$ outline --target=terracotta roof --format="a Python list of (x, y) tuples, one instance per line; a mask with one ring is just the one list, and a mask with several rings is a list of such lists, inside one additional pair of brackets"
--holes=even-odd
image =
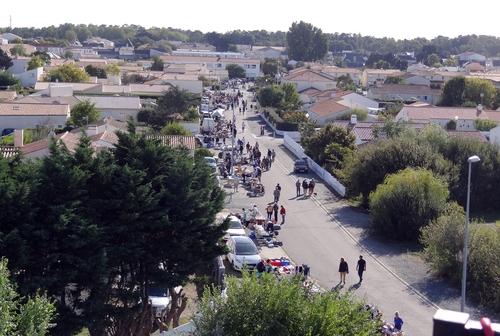
[(181, 148), (183, 147), (189, 150), (193, 150), (196, 148), (196, 144), (195, 137), (193, 136), (168, 135), (167, 135), (152, 135), (147, 138), (152, 139), (158, 140), (165, 146), (173, 148)]
[(330, 89), (326, 90), (320, 91), (314, 95), (317, 99), (321, 99), (332, 98), (336, 100), (337, 101), (341, 100), (342, 97), (351, 93), (353, 92), (351, 91), (344, 91), (336, 89)]
[(232, 63), (239, 64), (245, 63), (256, 64), (260, 64), (260, 59), (236, 58), (228, 58), (213, 56), (194, 56), (172, 55), (159, 56), (164, 62), (169, 63), (223, 63), (228, 64)]
[(447, 131), (450, 136), (457, 137), (464, 137), (477, 139), (482, 142), (488, 142), (488, 141), (484, 135), (479, 131)]
[(401, 94), (424, 95), (440, 95), (442, 90), (437, 89), (433, 89), (425, 85), (418, 85), (396, 84), (385, 84), (379, 87), (371, 87), (369, 90), (374, 94)]
[[(69, 151), (73, 152), (77, 147), (79, 140), (80, 134), (76, 133), (67, 132), (56, 135), (54, 138), (54, 140), (65, 145)], [(49, 137), (39, 140), (21, 147), (21, 153), (24, 155), (28, 154), (49, 148), (50, 144), (50, 139)]]
[(309, 69), (305, 69), (304, 71), (295, 72), (288, 75), (283, 78), (286, 81), (299, 81), (316, 82), (320, 81), (321, 82), (334, 82), (335, 80), (329, 76)]
[(396, 69), (365, 69), (365, 72), (368, 74), (374, 74), (391, 75), (393, 76), (402, 75), (405, 73), (401, 71)]
[(115, 132), (105, 131), (104, 132), (91, 136), (90, 137), (92, 141), (92, 142), (97, 141), (102, 141), (107, 142), (114, 145), (118, 143), (118, 137)]
[(60, 104), (64, 105), (65, 104), (70, 106), (71, 109), (74, 105), (75, 105), (81, 101), (76, 98), (77, 97), (71, 96), (56, 97), (40, 96), (25, 96), (15, 101), (16, 103), (18, 102), (24, 104), (28, 103), (33, 104)]
[(322, 66), (324, 67), (320, 68), (321, 71), (327, 73), (335, 74), (342, 73), (357, 74), (361, 74), (361, 70), (360, 69), (352, 68), (343, 68), (331, 66)]
[(315, 88), (310, 87), (310, 88), (305, 89), (297, 93), (311, 96), (317, 94), (321, 92), (322, 91)]
[(6, 116), (9, 115), (24, 115), (28, 116), (51, 115), (56, 115), (69, 116), (70, 108), (68, 104), (59, 104), (37, 103), (24, 103), (4, 102), (0, 104), (0, 115)]
[(63, 82), (59, 83), (49, 82), (37, 82), (35, 85), (35, 90), (38, 91), (48, 89), (50, 85), (52, 85), (56, 87), (59, 86), (63, 86), (65, 87), (70, 86), (72, 87), (74, 92), (81, 92), (85, 90), (99, 86), (101, 84), (93, 83), (73, 83)]
[(331, 99), (326, 99), (318, 102), (312, 105), (310, 109), (310, 111), (321, 117), (329, 116), (329, 115), (338, 113), (346, 111), (348, 111), (350, 108), (339, 103), (333, 98), (329, 98)]
[(406, 116), (410, 120), (421, 120), (444, 119), (454, 119), (456, 115), (460, 119), (465, 120), (486, 119), (500, 122), (500, 112), (489, 110), (484, 110), (478, 114), (476, 108), (450, 107), (436, 107), (432, 106), (426, 107), (421, 107), (405, 106), (400, 112), (400, 116)]

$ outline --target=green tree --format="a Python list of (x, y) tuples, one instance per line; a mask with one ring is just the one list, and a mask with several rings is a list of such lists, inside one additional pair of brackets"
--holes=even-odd
[(299, 22), (294, 22), (287, 33), (286, 38), (289, 59), (300, 61), (314, 61), (323, 58), (327, 51), (327, 42), (326, 38), (320, 29), (305, 22), (301, 21)]
[(169, 90), (162, 96), (158, 100), (156, 109), (149, 109), (142, 113), (141, 118), (150, 125), (157, 129), (160, 129), (170, 121), (177, 117), (186, 115), (191, 106), (198, 106), (199, 102), (199, 96), (193, 94), (185, 90), (179, 88), (175, 86)]
[(341, 174), (342, 179), (347, 188), (348, 195), (353, 196), (362, 195), (364, 207), (368, 205), (368, 197), (371, 192), (375, 190), (378, 185), (383, 182), (386, 176), (397, 172), (408, 167), (429, 169), (442, 178), (447, 180), (450, 184), (454, 183), (457, 176), (457, 172), (451, 164), (444, 159), (443, 155), (437, 153), (428, 143), (418, 143), (414, 138), (405, 136), (398, 138), (388, 139), (364, 146), (356, 151), (355, 155), (348, 156)]
[(44, 59), (40, 56), (33, 56), (29, 62), (28, 65), (27, 70), (30, 70), (45, 66), (45, 62)]
[(7, 53), (2, 50), (4, 49), (0, 49), (0, 70), (6, 70), (12, 66), (13, 65), (12, 60), (7, 54)]
[(241, 280), (231, 276), (227, 280), (227, 300), (218, 289), (206, 289), (200, 307), (200, 314), (195, 320), (198, 335), (205, 336), (222, 333), (229, 336), (245, 335), (249, 336), (288, 335), (314, 335), (318, 336), (337, 335), (352, 336), (356, 335), (375, 336), (380, 322), (372, 320), (362, 303), (347, 295), (332, 292), (319, 295), (312, 294), (308, 288), (304, 288), (300, 279), (285, 279), (278, 282), (273, 275), (265, 274), (259, 279), (245, 272)]
[(283, 96), (282, 100), (280, 104), (280, 108), (283, 110), (293, 111), (297, 110), (301, 106), (300, 97), (298, 93), (295, 85), (291, 83), (285, 83), (281, 84), (281, 91), (283, 92)]
[[(467, 284), (467, 290), (468, 296), (478, 303), (495, 310), (500, 309), (500, 263), (497, 257), (500, 252), (500, 228), (475, 223), (470, 226), (471, 233), (469, 242), (470, 252), (468, 263)], [(424, 246), (424, 257), (429, 263), (432, 270), (435, 274), (448, 280), (455, 285), (460, 285), (462, 266), (462, 254), (463, 248), (465, 215), (463, 209), (458, 204), (454, 203), (449, 205), (444, 213), (422, 230), (421, 241)]]
[(226, 66), (226, 70), (228, 71), (228, 75), (230, 79), (239, 78), (244, 78), (246, 77), (246, 73), (244, 68), (239, 65), (235, 64), (229, 64), (227, 65)]
[(9, 50), (12, 56), (25, 56), (27, 55), (26, 50), (23, 44), (17, 44)]
[(107, 74), (105, 70), (102, 68), (94, 66), (91, 64), (90, 64), (85, 67), (85, 72), (90, 76), (96, 77), (99, 78), (107, 78)]
[(8, 72), (4, 71), (0, 71), (0, 86), (14, 86), (19, 84), (19, 80), (14, 77)]
[(66, 40), (70, 43), (74, 43), (77, 39), (77, 35), (75, 31), (71, 30), (67, 30), (69, 31), (66, 31), (64, 36)]
[(477, 104), (481, 104), (489, 108), (491, 108), (496, 100), (497, 91), (495, 87), (491, 81), (486, 79), (478, 78), (465, 78), (465, 84), (464, 97), (465, 101), (472, 101)]
[(164, 69), (164, 63), (162, 59), (157, 56), (156, 56), (154, 57), (153, 58), (153, 62), (151, 66), (151, 70), (154, 71), (163, 71)]
[(424, 62), (425, 65), (433, 67), (437, 67), (441, 66), (441, 59), (438, 54), (432, 53), (427, 56)]
[(99, 120), (100, 114), (96, 107), (94, 103), (92, 103), (88, 100), (85, 100), (76, 104), (71, 110), (71, 116), (69, 122), (73, 125), (77, 127), (81, 127), (88, 124), (93, 123)]
[(44, 295), (38, 295), (26, 299), (19, 296), (15, 290), (15, 286), (11, 281), (6, 259), (0, 259), (0, 304), (1, 310), (0, 319), (1, 335), (24, 335), (43, 336), (48, 334), (53, 319), (55, 315), (55, 308), (53, 303)]
[(354, 91), (356, 90), (356, 86), (350, 75), (342, 75), (337, 78), (337, 88), (347, 91)]
[(210, 149), (206, 148), (197, 148), (195, 151), (194, 156), (195, 160), (199, 160), (204, 158), (205, 157), (213, 157), (214, 155), (212, 151)]
[(192, 135), (192, 133), (181, 125), (181, 124), (174, 122), (170, 122), (172, 123), (169, 123), (161, 129), (161, 133), (165, 135), (177, 135), (188, 136)]
[(347, 128), (332, 124), (328, 124), (317, 132), (313, 133), (311, 137), (301, 140), (307, 155), (311, 157), (314, 161), (320, 165), (327, 165), (333, 169), (337, 169), (342, 166), (345, 156), (356, 148), (355, 143), (355, 135)]
[(420, 229), (428, 224), (430, 220), (435, 219), (445, 208), (449, 192), (446, 183), (439, 179), (433, 176), (432, 172), (422, 169), (417, 169), (408, 168), (392, 175), (388, 175), (382, 184), (378, 185), (375, 191), (370, 194), (370, 201), (371, 221), (373, 229), (384, 236), (401, 241), (408, 240), (418, 241)]
[(32, 56), (38, 56), (43, 60), (44, 64), (50, 64), (51, 59), (50, 55), (46, 52), (42, 51), (34, 51), (36, 52), (32, 53)]
[(279, 61), (276, 59), (266, 58), (262, 64), (261, 65), (261, 69), (263, 73), (265, 76), (269, 76), (274, 78), (278, 72), (279, 68)]
[(85, 71), (73, 64), (63, 64), (57, 68), (49, 71), (47, 75), (47, 80), (51, 82), (59, 81), (60, 82), (86, 82), (89, 78), (88, 74)]
[(266, 107), (279, 107), (284, 96), (284, 92), (279, 85), (273, 85), (267, 86), (262, 88), (258, 90), (257, 98), (261, 106)]
[(402, 84), (404, 83), (404, 79), (402, 77), (398, 76), (389, 76), (385, 79), (384, 83), (387, 84)]
[(118, 65), (114, 63), (110, 63), (112, 64), (108, 64), (105, 69), (106, 73), (110, 75), (117, 76), (120, 74), (120, 69)]
[(440, 105), (445, 106), (460, 106), (464, 103), (465, 79), (464, 77), (455, 77), (446, 82), (444, 87)]

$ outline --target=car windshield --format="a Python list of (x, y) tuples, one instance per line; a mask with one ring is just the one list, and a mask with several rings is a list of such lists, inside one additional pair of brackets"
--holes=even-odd
[(236, 245), (236, 255), (254, 255), (258, 254), (257, 250), (254, 244), (249, 242), (238, 242)]
[(237, 220), (231, 220), (229, 223), (229, 229), (241, 229), (242, 227), (241, 223)]

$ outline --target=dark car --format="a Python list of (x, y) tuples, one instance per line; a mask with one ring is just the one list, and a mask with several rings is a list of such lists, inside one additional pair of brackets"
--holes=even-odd
[(5, 136), (9, 135), (14, 132), (14, 129), (12, 128), (7, 128), (3, 129), (3, 130), (1, 134), (1, 136)]
[(303, 159), (299, 159), (295, 160), (294, 165), (294, 172), (297, 173), (307, 173), (309, 170), (307, 158), (301, 158)]

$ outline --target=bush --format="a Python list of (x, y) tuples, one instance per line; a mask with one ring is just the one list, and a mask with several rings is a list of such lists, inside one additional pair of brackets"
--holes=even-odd
[(495, 121), (482, 119), (476, 119), (474, 122), (475, 128), (480, 131), (489, 131), (497, 126), (497, 124)]
[(169, 123), (161, 129), (161, 133), (165, 135), (175, 135), (190, 136), (192, 135), (190, 131), (185, 128), (180, 124), (175, 122), (171, 122), (173, 123)]
[(209, 149), (205, 148), (199, 148), (195, 150), (194, 156), (195, 160), (206, 157), (213, 157), (213, 154)]
[(338, 119), (343, 120), (350, 120), (352, 115), (354, 114), (357, 116), (357, 120), (359, 121), (363, 121), (367, 119), (368, 115), (368, 112), (364, 110), (355, 108), (356, 109), (353, 109), (340, 115)]
[[(470, 225), (469, 257), (468, 261), (467, 284), (468, 296), (472, 298), (477, 302), (496, 311), (500, 311), (500, 261), (498, 257), (500, 253), (500, 228), (481, 224), (474, 224)], [(461, 281), (463, 241), (465, 215), (463, 209), (455, 203), (449, 206), (445, 212), (428, 226), (422, 229), (421, 241), (424, 246), (424, 255), (434, 273), (448, 279), (455, 285), (459, 285)]]
[(433, 176), (432, 172), (424, 169), (417, 169), (407, 168), (407, 169), (387, 177), (384, 181), (384, 183), (379, 185), (374, 192), (370, 194), (370, 204), (372, 224), (374, 230), (388, 237), (399, 240), (415, 241), (418, 240), (420, 229), (438, 216), (444, 210), (449, 193), (446, 183), (439, 179)]
[(258, 279), (244, 272), (242, 280), (229, 276), (227, 287), (227, 299), (223, 298), (219, 290), (206, 288), (200, 307), (200, 313), (195, 320), (197, 335), (204, 336), (214, 335), (237, 336), (241, 335), (250, 336), (262, 336), (311, 335), (320, 336), (335, 335), (352, 336), (356, 335), (371, 336), (377, 335), (378, 323), (372, 320), (364, 308), (362, 303), (354, 300), (349, 296), (331, 292), (320, 295), (314, 295), (302, 286), (302, 282), (297, 279), (285, 279), (278, 282), (272, 274), (265, 274)]

